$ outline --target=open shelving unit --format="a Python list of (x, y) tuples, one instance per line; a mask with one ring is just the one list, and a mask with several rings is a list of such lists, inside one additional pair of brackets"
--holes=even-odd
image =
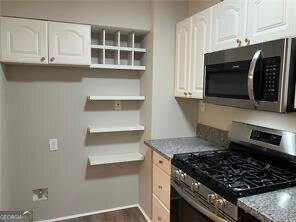
[(119, 31), (108, 31), (104, 28), (98, 29), (93, 28), (91, 35), (91, 68), (119, 69), (132, 70), (145, 70), (144, 57), (146, 50), (143, 46), (143, 34), (136, 34), (135, 32)]
[(96, 165), (101, 165), (117, 163), (132, 162), (138, 161), (142, 161), (144, 160), (144, 156), (142, 154), (138, 153), (128, 153), (124, 154), (119, 154), (109, 155), (93, 156), (89, 156), (88, 159), (89, 163), (91, 166)]
[(89, 96), (86, 98), (90, 101), (113, 101), (111, 100), (120, 101), (143, 101), (145, 100), (145, 96)]
[(99, 133), (108, 133), (119, 132), (123, 132), (140, 131), (144, 131), (144, 126), (140, 125), (136, 126), (132, 126), (118, 127), (103, 128), (93, 127), (88, 127), (88, 133), (92, 134)]
[[(92, 26), (91, 31), (91, 68), (98, 69), (136, 70), (141, 71), (146, 70), (145, 61), (145, 55), (146, 51), (144, 38), (148, 31), (140, 30), (136, 30), (120, 28), (96, 26)], [(92, 154), (88, 156), (88, 162), (90, 166), (98, 165), (102, 165), (118, 163), (123, 163), (140, 161), (144, 161), (144, 155), (140, 154), (140, 150), (130, 151), (119, 150), (114, 154), (109, 154), (105, 153), (101, 154)], [(97, 134), (114, 133), (123, 133), (119, 136), (137, 136), (137, 134), (141, 135), (145, 128), (143, 125), (137, 123), (126, 126), (118, 125), (110, 127), (103, 127), (100, 125), (90, 125), (87, 129), (87, 134), (92, 137), (101, 136)], [(145, 96), (139, 95), (93, 95), (87, 96), (88, 102), (95, 102), (97, 101), (102, 102), (115, 101), (116, 104), (119, 101), (130, 101), (141, 102), (145, 100)], [(137, 145), (134, 142), (131, 146)]]

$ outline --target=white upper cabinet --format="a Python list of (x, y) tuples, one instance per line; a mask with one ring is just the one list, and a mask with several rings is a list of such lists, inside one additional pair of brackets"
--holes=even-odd
[(191, 68), (189, 78), (189, 93), (192, 93), (192, 95), (188, 95), (192, 98), (196, 98), (201, 99), (203, 98), (203, 87), (204, 65), (204, 54), (210, 51), (210, 47), (211, 25), (210, 23), (211, 19), (211, 9), (207, 9), (197, 14), (192, 17), (192, 33), (191, 50), (192, 48), (191, 55)]
[(1, 17), (1, 61), (6, 62), (31, 63), (43, 64), (43, 63), (47, 64), (48, 60), (47, 28), (47, 22), (43, 21), (27, 19), (11, 18)]
[(62, 64), (85, 65), (90, 65), (91, 60), (90, 38), (91, 31), (89, 25), (72, 24), (55, 22), (48, 22), (49, 29), (48, 33), (49, 43), (49, 64)]
[(182, 21), (176, 24), (176, 51), (175, 84), (175, 96), (178, 97), (184, 97), (188, 95), (189, 71), (190, 73), (190, 57), (191, 49), (190, 45), (191, 37), (191, 18)]
[(282, 38), (295, 35), (296, 24), (296, 20), (294, 15), (296, 6), (296, 0), (248, 0), (248, 16), (247, 33), (246, 38), (249, 38), (251, 44)]
[(212, 19), (213, 23), (212, 34), (212, 47), (213, 51), (223, 50), (224, 49), (237, 47), (241, 46), (244, 36), (245, 38), (246, 22), (247, 0), (226, 0), (220, 3), (219, 3), (213, 7), (213, 15)]

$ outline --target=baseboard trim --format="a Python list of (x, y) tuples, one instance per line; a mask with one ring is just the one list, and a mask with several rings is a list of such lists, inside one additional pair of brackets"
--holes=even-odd
[(139, 209), (143, 215), (147, 222), (152, 222), (152, 221), (148, 216), (144, 210), (140, 205), (141, 204), (137, 204)]
[[(90, 212), (78, 214), (67, 216), (56, 218), (44, 220), (35, 221), (38, 222), (54, 222), (64, 220), (76, 218), (86, 216), (97, 214), (109, 212), (114, 211), (126, 209), (137, 207), (138, 207), (143, 214), (145, 218), (145, 220), (147, 216), (141, 208), (139, 204), (132, 204), (134, 205), (130, 205), (119, 207), (113, 208), (102, 210)], [(149, 222), (150, 222), (150, 220), (146, 220)]]

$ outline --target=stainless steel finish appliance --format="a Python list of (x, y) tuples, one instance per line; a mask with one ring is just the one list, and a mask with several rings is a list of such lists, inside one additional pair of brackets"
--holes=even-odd
[(249, 46), (209, 53), (205, 54), (204, 98), (206, 102), (211, 103), (229, 106), (278, 112), (286, 112), (292, 110), (294, 102), (295, 82), (295, 61), (296, 39), (292, 38), (282, 39)]
[(255, 217), (248, 214), (237, 206), (237, 199), (243, 197), (249, 196), (294, 186), (296, 186), (296, 133), (278, 130), (237, 122), (233, 122), (229, 135), (230, 142), (229, 149), (180, 154), (174, 155), (172, 161), (171, 184), (171, 222), (224, 222), (228, 221), (233, 222), (255, 222), (259, 221)]

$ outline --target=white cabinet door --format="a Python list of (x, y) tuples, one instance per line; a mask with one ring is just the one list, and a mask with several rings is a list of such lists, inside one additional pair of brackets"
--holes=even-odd
[(178, 97), (187, 97), (188, 93), (189, 74), (190, 70), (190, 58), (191, 48), (190, 44), (191, 40), (191, 18), (182, 21), (176, 24), (176, 57), (175, 78), (175, 96)]
[(38, 20), (25, 19), (2, 17), (1, 20), (1, 61), (6, 62), (13, 62), (38, 64), (47, 63), (48, 61), (48, 55), (47, 32), (47, 22)]
[(290, 36), (296, 35), (295, 31), (296, 27), (296, 19), (294, 15), (295, 12), (296, 2), (295, 0), (248, 0), (248, 17), (247, 32), (247, 36), (250, 40), (251, 44), (259, 43), (260, 42), (273, 40)]
[(49, 64), (61, 64), (84, 65), (90, 65), (90, 33), (91, 33), (89, 25), (72, 24), (66, 23), (52, 22), (48, 22), (49, 30)]
[(190, 98), (194, 98), (203, 99), (203, 87), (204, 65), (204, 54), (209, 51), (210, 47), (210, 38), (211, 34), (210, 30), (211, 26), (211, 9), (207, 9), (197, 14), (192, 17), (192, 33), (191, 50), (192, 48), (191, 55), (191, 60), (190, 81), (189, 88)]
[[(247, 0), (226, 0), (218, 4), (213, 7), (213, 24), (212, 31), (213, 35), (212, 42), (212, 47), (213, 51), (224, 50), (224, 49), (233, 48), (237, 47), (241, 45), (245, 36), (246, 28), (246, 22)], [(241, 41), (241, 44), (239, 42), (237, 41)]]

